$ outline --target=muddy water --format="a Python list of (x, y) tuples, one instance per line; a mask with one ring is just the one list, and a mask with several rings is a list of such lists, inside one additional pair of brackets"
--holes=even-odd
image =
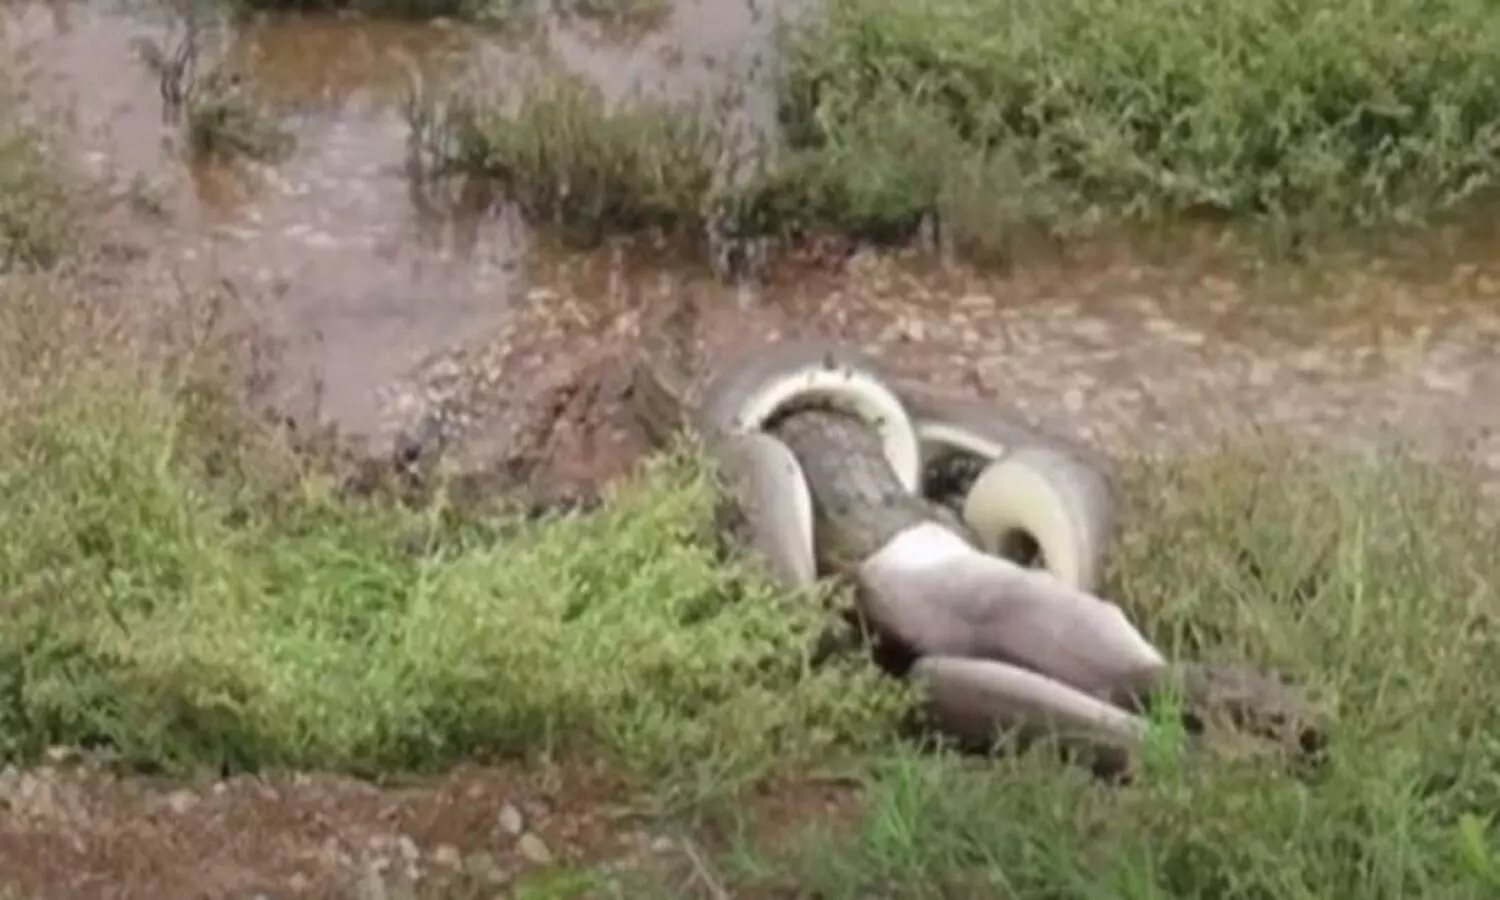
[(591, 77), (614, 97), (636, 86), (677, 96), (736, 87), (733, 108), (746, 133), (763, 132), (773, 120), (771, 42), (777, 16), (803, 13), (802, 4), (737, 0), (674, 0), (660, 25), (648, 30), (580, 20), (548, 20), (541, 32), (519, 40), (450, 25), (386, 25), (332, 18), (261, 21), (229, 34), (227, 54), (239, 64), (250, 90), (285, 112), (298, 144), (283, 163), (236, 172), (189, 169), (166, 140), (157, 81), (134, 57), (134, 39), (171, 40), (161, 17), (125, 15), (103, 4), (16, 3), (4, 15), (4, 39), (45, 102), (70, 110), (84, 162), (151, 195), (158, 216), (130, 213), (114, 224), (150, 254), (131, 274), (127, 289), (143, 293), (224, 280), (254, 302), (268, 327), (286, 342), (280, 383), (286, 405), (318, 400), (323, 415), (358, 433), (382, 434), (435, 404), (456, 411), (471, 459), (542, 460), (541, 474), (560, 483), (591, 483), (617, 470), (636, 448), (621, 421), (617, 392), (621, 353), (663, 305), (688, 297), (701, 312), (698, 338), (717, 352), (785, 333), (820, 333), (864, 343), (906, 376), (1017, 407), (1035, 423), (1108, 446), (1180, 447), (1256, 423), (1336, 440), (1373, 439), (1389, 428), (1434, 448), (1471, 443), (1481, 459), (1500, 469), (1499, 420), (1500, 272), (1491, 241), (1462, 240), (1437, 263), (1420, 247), (1404, 262), (1358, 263), (1313, 280), (1232, 275), (1191, 248), (1155, 264), (1106, 247), (1071, 259), (1039, 258), (1001, 276), (866, 254), (838, 267), (791, 266), (763, 290), (726, 290), (701, 275), (612, 250), (577, 258), (543, 252), (511, 210), (487, 204), (482, 215), (438, 216), (412, 192), (403, 167), (407, 135), (399, 104), (413, 71), (430, 82), (477, 73), (498, 84), (541, 65), (559, 65)]
[[(4, 18), (5, 41), (41, 98), (71, 114), (84, 160), (121, 183), (144, 186), (168, 221), (129, 224), (168, 269), (192, 271), (197, 279), (226, 278), (258, 297), (267, 323), (284, 343), (284, 402), (297, 407), (316, 400), (324, 413), (355, 433), (380, 430), (384, 389), (434, 352), (505, 326), (539, 278), (527, 271), (529, 236), (514, 215), (502, 207), (481, 216), (438, 216), (415, 195), (404, 168), (408, 131), (400, 106), (415, 72), (428, 84), (475, 73), (499, 81), (540, 65), (562, 66), (593, 77), (611, 96), (636, 87), (683, 97), (724, 85), (765, 84), (770, 72), (763, 64), (774, 19), (738, 0), (687, 1), (671, 8), (661, 27), (651, 32), (581, 19), (549, 20), (543, 32), (528, 39), (466, 31), (448, 24), (376, 23), (326, 17), (259, 21), (229, 33), (222, 54), (243, 74), (252, 93), (288, 116), (297, 150), (280, 165), (233, 169), (189, 168), (168, 141), (157, 77), (137, 58), (142, 38), (169, 49), (183, 31), (161, 8), (133, 16), (105, 3), (58, 2), (15, 5)], [(770, 93), (751, 90), (738, 106), (754, 124), (771, 122)], [(164, 280), (160, 268), (141, 275)]]
[(62, 21), (43, 5), (23, 5), (8, 23), (7, 39), (24, 54), (43, 96), (71, 104), (86, 159), (121, 183), (143, 184), (167, 214), (166, 221), (126, 223), (153, 246), (158, 266), (142, 268), (141, 278), (159, 277), (162, 269), (183, 269), (193, 280), (223, 276), (257, 298), (275, 334), (286, 341), (287, 391), (306, 392), (317, 381), (326, 413), (357, 430), (370, 430), (379, 416), (372, 388), (396, 378), (414, 355), (459, 339), (504, 312), (506, 298), (521, 287), (518, 268), (525, 252), (525, 235), (502, 216), (487, 224), (485, 241), (466, 241), (413, 208), (401, 166), (407, 130), (397, 112), (407, 59), (437, 72), (470, 49), (463, 36), (436, 29), (349, 27), (334, 21), (254, 25), (232, 36), (226, 55), (240, 62), (256, 93), (287, 112), (297, 148), (279, 167), (188, 168), (163, 123), (158, 79), (136, 57), (135, 42), (144, 37), (169, 47), (177, 33), (150, 18), (129, 18), (104, 6), (73, 4)]

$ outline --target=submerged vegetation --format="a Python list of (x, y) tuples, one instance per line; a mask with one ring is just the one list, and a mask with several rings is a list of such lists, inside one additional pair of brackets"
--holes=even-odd
[(187, 157), (196, 162), (247, 160), (271, 162), (282, 158), (293, 149), (294, 139), (273, 110), (256, 99), (240, 75), (225, 59), (219, 37), (219, 23), (194, 9), (180, 18), (181, 33), (165, 45), (148, 38), (137, 39), (133, 45), (139, 60), (158, 81), (164, 121), (174, 124), (181, 134)]
[(532, 79), (518, 94), (470, 87), (415, 99), (408, 111), (424, 174), (493, 180), (531, 221), (581, 245), (594, 245), (610, 235), (652, 231), (694, 241), (713, 227), (724, 227), (742, 237), (787, 239), (811, 232), (842, 232), (879, 240), (908, 239), (925, 219), (941, 219), (955, 245), (978, 254), (1001, 253), (1026, 214), (1012, 197), (990, 193), (997, 185), (1015, 183), (1016, 170), (1000, 159), (956, 159), (934, 138), (931, 123), (898, 107), (881, 112), (890, 119), (870, 120), (858, 152), (790, 150), (774, 161), (752, 161), (742, 182), (730, 183), (717, 168), (736, 148), (722, 126), (721, 102), (676, 104), (642, 95), (612, 106), (596, 86), (576, 76), (552, 73)]
[[(1471, 0), (1288, 3), (1260, 0), (1220, 7), (1166, 0), (1004, 4), (959, 0), (913, 4), (890, 0), (831, 0), (788, 34), (781, 101), (786, 143), (765, 173), (728, 197), (744, 231), (781, 236), (808, 227), (902, 240), (926, 225), (956, 249), (982, 256), (1005, 256), (1019, 231), (1071, 236), (1123, 225), (1208, 218), (1267, 231), (1284, 245), (1351, 230), (1407, 225), (1445, 214), (1489, 193), (1500, 173), (1500, 108), (1494, 74), (1500, 67), (1500, 14)], [(580, 115), (577, 101), (564, 92), (526, 90), (519, 110), (505, 96), (466, 97), (449, 125), (462, 135), (447, 163), (514, 183), (587, 183), (599, 197), (547, 212), (583, 233), (630, 229), (669, 213), (682, 231), (702, 225), (705, 206), (702, 165), (662, 168), (660, 137), (688, 127), (701, 134), (702, 110), (637, 99), (613, 115)], [(607, 165), (614, 175), (607, 184), (595, 177)]]
[(430, 177), (455, 175), (491, 178), (533, 221), (584, 243), (596, 243), (612, 233), (650, 228), (688, 236), (701, 228), (704, 202), (714, 179), (713, 164), (724, 146), (716, 122), (708, 115), (690, 114), (665, 103), (648, 101), (610, 109), (600, 91), (580, 78), (560, 77), (539, 80), (507, 106), (495, 97), (463, 91), (415, 98), (407, 108), (420, 170)]

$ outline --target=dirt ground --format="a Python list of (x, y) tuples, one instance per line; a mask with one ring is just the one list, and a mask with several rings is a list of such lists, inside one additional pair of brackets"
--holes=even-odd
[[(1500, 388), (1500, 263), (1489, 240), (1464, 243), (1433, 265), (1430, 252), (1336, 271), (1318, 283), (1230, 276), (1209, 253), (1189, 249), (1162, 263), (1107, 247), (1039, 259), (1002, 274), (829, 246), (778, 269), (767, 285), (734, 289), (631, 249), (568, 257), (545, 250), (504, 210), (467, 223), (433, 223), (413, 210), (399, 171), (404, 134), (394, 108), (393, 50), (437, 70), (456, 57), (518, 63), (463, 30), (325, 22), (257, 26), (238, 39), (264, 89), (303, 100), (294, 157), (242, 184), (184, 166), (162, 150), (157, 85), (132, 59), (131, 38), (162, 33), (160, 24), (77, 4), (16, 3), (4, 12), (6, 44), (31, 70), (41, 96), (74, 110), (84, 165), (155, 202), (119, 204), (102, 225), (127, 259), (113, 288), (121, 297), (229, 284), (284, 342), (277, 401), (287, 408), (312, 409), (377, 443), (436, 409), (454, 430), (459, 461), (521, 473), (543, 492), (588, 493), (635, 462), (644, 448), (621, 403), (629, 352), (663, 309), (685, 301), (700, 311), (695, 339), (715, 355), (791, 335), (818, 334), (863, 345), (902, 377), (957, 394), (989, 397), (1035, 424), (1110, 451), (1186, 449), (1257, 427), (1277, 426), (1308, 438), (1364, 444), (1393, 432), (1435, 451), (1461, 447), (1500, 473), (1500, 406), (1485, 401)], [(305, 773), (169, 784), (127, 777), (60, 750), (46, 766), (0, 771), (0, 882), (26, 898), (506, 897), (523, 872), (574, 859), (632, 865), (652, 855), (684, 855), (682, 836), (657, 831), (614, 808), (633, 799), (605, 774), (583, 767), (466, 769), (396, 787)], [(626, 45), (577, 25), (550, 29), (550, 51), (580, 72), (675, 73), (659, 59), (685, 42), (707, 56), (738, 46), (731, 3), (681, 0), (661, 33)], [(762, 799), (756, 809), (772, 830), (849, 807), (847, 792), (796, 784)]]
[[(265, 900), (272, 898), (485, 898), (510, 896), (529, 881), (535, 897), (585, 896), (554, 876), (550, 893), (538, 876), (587, 865), (601, 872), (618, 873), (649, 865), (677, 868), (698, 858), (716, 839), (711, 828), (688, 834), (652, 823), (637, 802), (641, 796), (602, 770), (584, 765), (469, 767), (391, 787), (329, 775), (288, 773), (174, 784), (111, 774), (107, 766), (60, 749), (41, 767), (0, 770), (0, 884), (26, 898)], [(782, 785), (744, 801), (766, 838), (774, 841), (801, 821), (847, 814), (858, 798), (837, 783)]]

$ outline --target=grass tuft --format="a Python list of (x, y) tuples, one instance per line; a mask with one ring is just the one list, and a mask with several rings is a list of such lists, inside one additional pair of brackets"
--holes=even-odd
[(891, 752), (868, 773), (861, 813), (852, 825), (813, 824), (779, 848), (741, 846), (723, 858), (724, 879), (743, 891), (781, 889), (787, 897), (980, 896), (1293, 898), (1491, 897), (1500, 853), (1492, 812), (1500, 801), (1500, 714), (1489, 699), (1500, 679), (1493, 587), (1500, 579), (1494, 547), (1500, 531), (1464, 472), (1419, 461), (1405, 452), (1359, 461), (1278, 447), (1217, 453), (1197, 461), (1139, 464), (1128, 476), (1131, 522), (1114, 564), (1111, 590), (1161, 645), (1187, 657), (1268, 663), (1310, 687), (1333, 711), (1327, 763), (1314, 773), (1300, 773), (1229, 749), (1203, 756), (1160, 753), (1127, 788), (1106, 786), (1041, 755), (989, 762)]
[[(591, 235), (660, 227), (678, 234), (702, 231), (708, 209), (727, 202), (734, 234), (784, 238), (808, 231), (837, 231), (884, 243), (933, 234), (947, 247), (980, 261), (1011, 262), (1025, 240), (1079, 237), (1206, 220), (1227, 223), (1285, 250), (1407, 226), (1468, 210), (1493, 194), (1500, 168), (1500, 104), (1493, 74), (1500, 59), (1500, 16), (1473, 0), (1323, 0), (1299, 4), (1262, 0), (1220, 7), (1173, 0), (999, 4), (962, 0), (832, 0), (821, 13), (787, 32), (780, 115), (787, 142), (770, 171), (724, 198), (711, 191), (724, 116), (642, 98), (610, 111), (584, 88), (528, 90), (519, 105), (495, 94), (466, 95), (457, 105), (443, 163), (517, 189), (539, 222)], [(582, 187), (564, 204), (555, 195), (563, 185)]]
[[(1493, 186), (1500, 169), (1500, 107), (1494, 87), (1500, 19), (1489, 6), (1469, 0), (1319, 0), (1301, 3), (1261, 0), (1225, 5), (1166, 0), (1001, 4), (959, 0), (904, 3), (893, 0), (831, 0), (822, 16), (793, 37), (785, 116), (799, 145), (881, 160), (889, 144), (872, 136), (897, 103), (935, 124), (935, 140), (959, 156), (1003, 152), (1020, 178), (987, 196), (998, 203), (1008, 191), (1047, 198), (1040, 210), (1058, 226), (1107, 220), (1133, 222), (1200, 213), (1280, 224), (1339, 228), (1404, 223), (1448, 209)], [(913, 158), (881, 178), (905, 203), (936, 208), (940, 195), (919, 177), (928, 163)]]
[[(808, 671), (805, 660), (822, 621), (816, 604), (779, 595), (715, 556), (707, 489), (688, 455), (665, 460), (617, 490), (601, 513), (528, 525), (510, 521), (460, 528), (438, 513), (339, 500), (329, 480), (289, 474), (287, 461), (219, 405), (233, 396), (188, 371), (132, 370), (67, 347), (86, 345), (76, 331), (49, 351), (17, 340), (4, 354), (7, 383), (32, 386), (0, 415), (0, 553), (0, 756), (28, 756), (54, 744), (106, 745), (134, 764), (155, 768), (296, 766), (366, 772), (430, 768), (464, 758), (598, 751), (638, 770), (660, 771), (710, 765), (727, 772), (869, 741), (900, 706), (896, 692), (864, 671)], [(49, 284), (46, 295), (4, 295), (0, 316), (15, 335), (64, 303)]]
[[(1490, 898), (1500, 883), (1500, 750), (1497, 521), (1469, 470), (1395, 450), (1358, 458), (1282, 446), (1235, 447), (1188, 460), (1138, 462), (1124, 475), (1127, 515), (1106, 589), (1169, 655), (1267, 666), (1309, 687), (1329, 713), (1327, 762), (1310, 773), (1234, 749), (1200, 755), (1161, 732), (1134, 784), (1110, 788), (1041, 754), (986, 761), (915, 752), (892, 737), (907, 698), (864, 668), (811, 670), (805, 659), (823, 622), (815, 602), (780, 594), (716, 554), (704, 473), (685, 448), (617, 486), (599, 512), (535, 522), (343, 498), (323, 471), (284, 450), (236, 407), (235, 362), (210, 340), (146, 351), (133, 324), (66, 273), (37, 271), (72, 253), (66, 198), (37, 133), (15, 129), (0, 144), (0, 229), (6, 272), (0, 291), (0, 633), (0, 759), (27, 759), (56, 744), (108, 747), (136, 766), (173, 771), (291, 766), (384, 775), (476, 757), (596, 754), (696, 799), (736, 776), (807, 772), (841, 750), (863, 754), (862, 810), (851, 822), (816, 822), (779, 845), (745, 836), (709, 863), (694, 856), (695, 880), (709, 895), (1153, 898)], [(1159, 0), (1130, 6), (1015, 8), (1001, 30), (989, 6), (959, 16), (942, 3), (890, 8), (836, 4), (828, 53), (848, 70), (812, 95), (824, 117), (781, 167), (735, 199), (740, 215), (770, 232), (789, 223), (842, 221), (899, 231), (936, 214), (951, 235), (966, 208), (976, 237), (1037, 217), (1036, 196), (1120, 214), (1192, 206), (1194, 193), (1152, 193), (1151, 167), (1171, 165), (1221, 187), (1258, 172), (1239, 211), (1292, 216), (1302, 187), (1348, 215), (1346, 178), (1363, 179), (1370, 211), (1422, 210), (1441, 179), (1444, 146), (1474, 148), (1487, 126), (1472, 58), (1428, 59), (1390, 17), (1445, 14), (1486, 35), (1478, 6), (1381, 2), (1364, 10), (1409, 56), (1374, 54), (1365, 18), (1329, 21), (1263, 0), (1214, 12)], [(716, 132), (662, 107), (607, 111), (598, 96), (561, 86), (504, 109), (483, 99), (444, 111), (428, 149), (454, 168), (500, 177), (535, 217), (593, 228), (701, 226)], [(1450, 80), (1451, 145), (1430, 141), (1439, 113), (1416, 112), (1347, 169), (1322, 168), (1312, 148), (1362, 147), (1331, 118), (1270, 118), (1270, 169), (1240, 165), (1255, 97), (1359, 106), (1373, 83), (1438, 71)], [(1148, 144), (1137, 121), (1116, 129), (1116, 158), (1089, 116), (1120, 100), (1106, 80), (1165, 59), (1186, 97), (1217, 96), (1221, 143), (1199, 136), (1198, 111)], [(1218, 37), (1224, 72), (1259, 72), (1275, 87), (1228, 93), (1178, 40), (1209, 21), (1251, 27)], [(997, 86), (1036, 95), (1051, 130), (1030, 135), (987, 101)], [(864, 90), (853, 59), (882, 60), (880, 102), (859, 112), (827, 89)], [(1019, 56), (1035, 66), (1009, 69), (1016, 48), (1064, 35), (1080, 57)], [(1022, 184), (1013, 208), (990, 205), (977, 186)], [(1255, 69), (1243, 54), (1257, 34), (1281, 68)], [(857, 7), (905, 27), (837, 25)], [(1110, 23), (1134, 57), (1103, 48), (1099, 22)], [(1361, 68), (1374, 58), (1405, 63), (1385, 76)], [(1283, 60), (1280, 41), (1325, 55)], [(1292, 36), (1276, 28), (1272, 11), (1306, 28)], [(941, 66), (907, 64), (935, 45)], [(1411, 162), (1401, 173), (1373, 167), (1376, 158)], [(1001, 122), (1013, 141), (978, 139)]]
[(65, 257), (76, 236), (79, 210), (73, 194), (67, 189), (59, 168), (52, 159), (45, 134), (14, 111), (19, 104), (9, 93), (11, 89), (0, 76), (0, 109), (13, 111), (0, 124), (0, 274), (51, 268)]
[(197, 163), (245, 160), (274, 163), (285, 158), (295, 147), (295, 137), (270, 107), (255, 97), (240, 73), (207, 45), (216, 29), (194, 15), (184, 15), (182, 34), (169, 48), (147, 37), (133, 43), (139, 60), (158, 79), (164, 118), (178, 126), (189, 160)]
[(533, 222), (577, 244), (594, 244), (613, 233), (653, 229), (688, 236), (703, 223), (702, 207), (713, 183), (713, 166), (722, 145), (719, 130), (710, 116), (656, 101), (641, 100), (610, 107), (600, 90), (579, 78), (554, 75), (538, 78), (517, 94), (461, 90), (415, 100), (407, 112), (426, 175), (458, 175), (490, 179)]

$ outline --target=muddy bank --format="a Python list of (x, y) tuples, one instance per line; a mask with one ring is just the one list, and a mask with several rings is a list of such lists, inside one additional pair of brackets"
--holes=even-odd
[(0, 802), (9, 813), (0, 828), (0, 854), (8, 888), (53, 898), (133, 897), (332, 898), (395, 896), (502, 896), (532, 875), (586, 861), (626, 870), (681, 852), (677, 837), (608, 812), (631, 796), (609, 774), (577, 765), (538, 770), (463, 767), (444, 776), (384, 790), (364, 782), (331, 776), (282, 774), (181, 784), (121, 779), (79, 757), (59, 751), (49, 763), (24, 772), (11, 768), (0, 770)]
[(620, 28), (583, 19), (554, 20), (524, 39), (438, 24), (383, 24), (336, 18), (266, 19), (227, 33), (223, 58), (238, 67), (247, 89), (280, 112), (297, 143), (285, 161), (232, 168), (189, 165), (162, 120), (158, 79), (136, 59), (141, 37), (169, 44), (175, 31), (158, 16), (129, 16), (103, 4), (21, 4), (6, 13), (5, 37), (42, 105), (71, 110), (79, 156), (136, 198), (102, 224), (140, 255), (121, 279), (120, 296), (145, 296), (227, 282), (281, 343), (275, 399), (285, 409), (310, 410), (378, 443), (436, 409), (451, 426), (466, 464), (507, 467), (548, 483), (592, 485), (620, 470), (641, 449), (619, 406), (621, 364), (641, 329), (686, 296), (703, 310), (701, 341), (711, 348), (809, 332), (854, 341), (883, 356), (901, 375), (1018, 408), (1037, 423), (1117, 451), (1184, 447), (1256, 425), (1285, 426), (1310, 437), (1367, 440), (1390, 430), (1437, 449), (1472, 443), (1481, 460), (1500, 467), (1494, 407), (1480, 401), (1500, 383), (1500, 365), (1487, 350), (1500, 330), (1499, 273), (1487, 243), (1470, 243), (1440, 266), (1349, 266), (1316, 283), (1246, 280), (1193, 250), (1153, 263), (1109, 247), (1026, 260), (1000, 275), (899, 254), (833, 252), (785, 262), (762, 286), (725, 288), (704, 272), (662, 262), (634, 249), (611, 248), (584, 256), (557, 253), (536, 240), (513, 209), (479, 193), (463, 197), (461, 215), (412, 189), (402, 106), (409, 85), (487, 72), (494, 78), (555, 65), (589, 76), (611, 93), (635, 84), (680, 97), (731, 80), (749, 87), (741, 111), (747, 124), (766, 126), (775, 110), (764, 74), (776, 15), (798, 10), (721, 0), (679, 0), (656, 29)]
[[(22, 4), (6, 14), (5, 34), (38, 104), (65, 113), (77, 153), (90, 171), (111, 179), (138, 202), (122, 207), (110, 223), (113, 239), (150, 252), (131, 272), (122, 293), (170, 292), (176, 280), (190, 286), (228, 281), (281, 344), (278, 403), (304, 413), (312, 406), (353, 434), (382, 434), (392, 409), (408, 414), (415, 398), (399, 384), (435, 355), (484, 335), (520, 334), (557, 357), (550, 319), (575, 315), (548, 301), (548, 263), (531, 257), (532, 238), (513, 210), (482, 196), (427, 197), (408, 177), (405, 103), (411, 90), (461, 75), (500, 79), (541, 66), (558, 66), (590, 74), (613, 89), (633, 85), (688, 95), (751, 64), (757, 41), (769, 41), (769, 26), (741, 2), (680, 3), (654, 33), (578, 17), (548, 20), (540, 33), (521, 38), (439, 23), (395, 23), (328, 17), (268, 18), (203, 37), (204, 46), (224, 45), (200, 64), (223, 60), (296, 138), (293, 153), (277, 165), (196, 163), (186, 160), (179, 134), (164, 122), (160, 79), (140, 59), (143, 43), (171, 51), (186, 33), (182, 22), (157, 9), (133, 16), (107, 4)], [(448, 365), (438, 364), (429, 379), (440, 394)], [(768, 95), (745, 105), (768, 117)]]
[[(602, 81), (621, 71), (674, 73), (674, 57), (697, 59), (669, 92), (720, 76), (714, 55), (740, 51), (742, 34), (714, 1), (681, 2), (661, 30), (642, 35), (581, 22), (551, 22), (542, 35), (549, 51), (455, 26), (385, 25), (328, 19), (264, 21), (239, 34), (230, 48), (251, 87), (284, 112), (297, 144), (287, 160), (237, 169), (188, 166), (162, 126), (157, 80), (134, 59), (132, 39), (164, 35), (163, 25), (90, 6), (17, 5), (5, 13), (5, 41), (29, 71), (38, 105), (74, 110), (78, 160), (115, 180), (123, 202), (97, 225), (121, 252), (100, 302), (140, 303), (229, 292), (284, 344), (275, 360), (275, 401), (293, 411), (310, 409), (375, 442), (438, 409), (458, 438), (458, 462), (569, 493), (597, 488), (642, 452), (621, 398), (629, 351), (682, 302), (698, 310), (687, 338), (717, 356), (785, 335), (823, 335), (866, 346), (904, 377), (1020, 410), (1033, 422), (1111, 451), (1180, 450), (1266, 425), (1345, 446), (1397, 434), (1435, 450), (1465, 447), (1500, 474), (1500, 408), (1487, 400), (1500, 384), (1500, 269), (1492, 237), (1467, 235), (1441, 255), (1416, 246), (1402, 259), (1355, 262), (1314, 278), (1258, 277), (1226, 268), (1210, 247), (1150, 259), (1104, 244), (1030, 258), (999, 274), (907, 254), (862, 252), (836, 242), (780, 264), (763, 285), (723, 286), (705, 271), (636, 246), (565, 255), (536, 238), (511, 210), (482, 196), (457, 216), (410, 188), (401, 100), (414, 66), (431, 80), (477, 65), (519, 70), (561, 57)], [(619, 797), (590, 773), (472, 770), (393, 789), (333, 777), (285, 775), (156, 786), (55, 760), (35, 772), (0, 771), (0, 870), (40, 896), (349, 896), (375, 872), (439, 897), (453, 883), (491, 897), (549, 858), (638, 861), (683, 853), (681, 839), (598, 812)], [(836, 818), (848, 804), (815, 787), (773, 798), (772, 819)], [(1410, 631), (1406, 659), (1428, 661), (1424, 632)]]

